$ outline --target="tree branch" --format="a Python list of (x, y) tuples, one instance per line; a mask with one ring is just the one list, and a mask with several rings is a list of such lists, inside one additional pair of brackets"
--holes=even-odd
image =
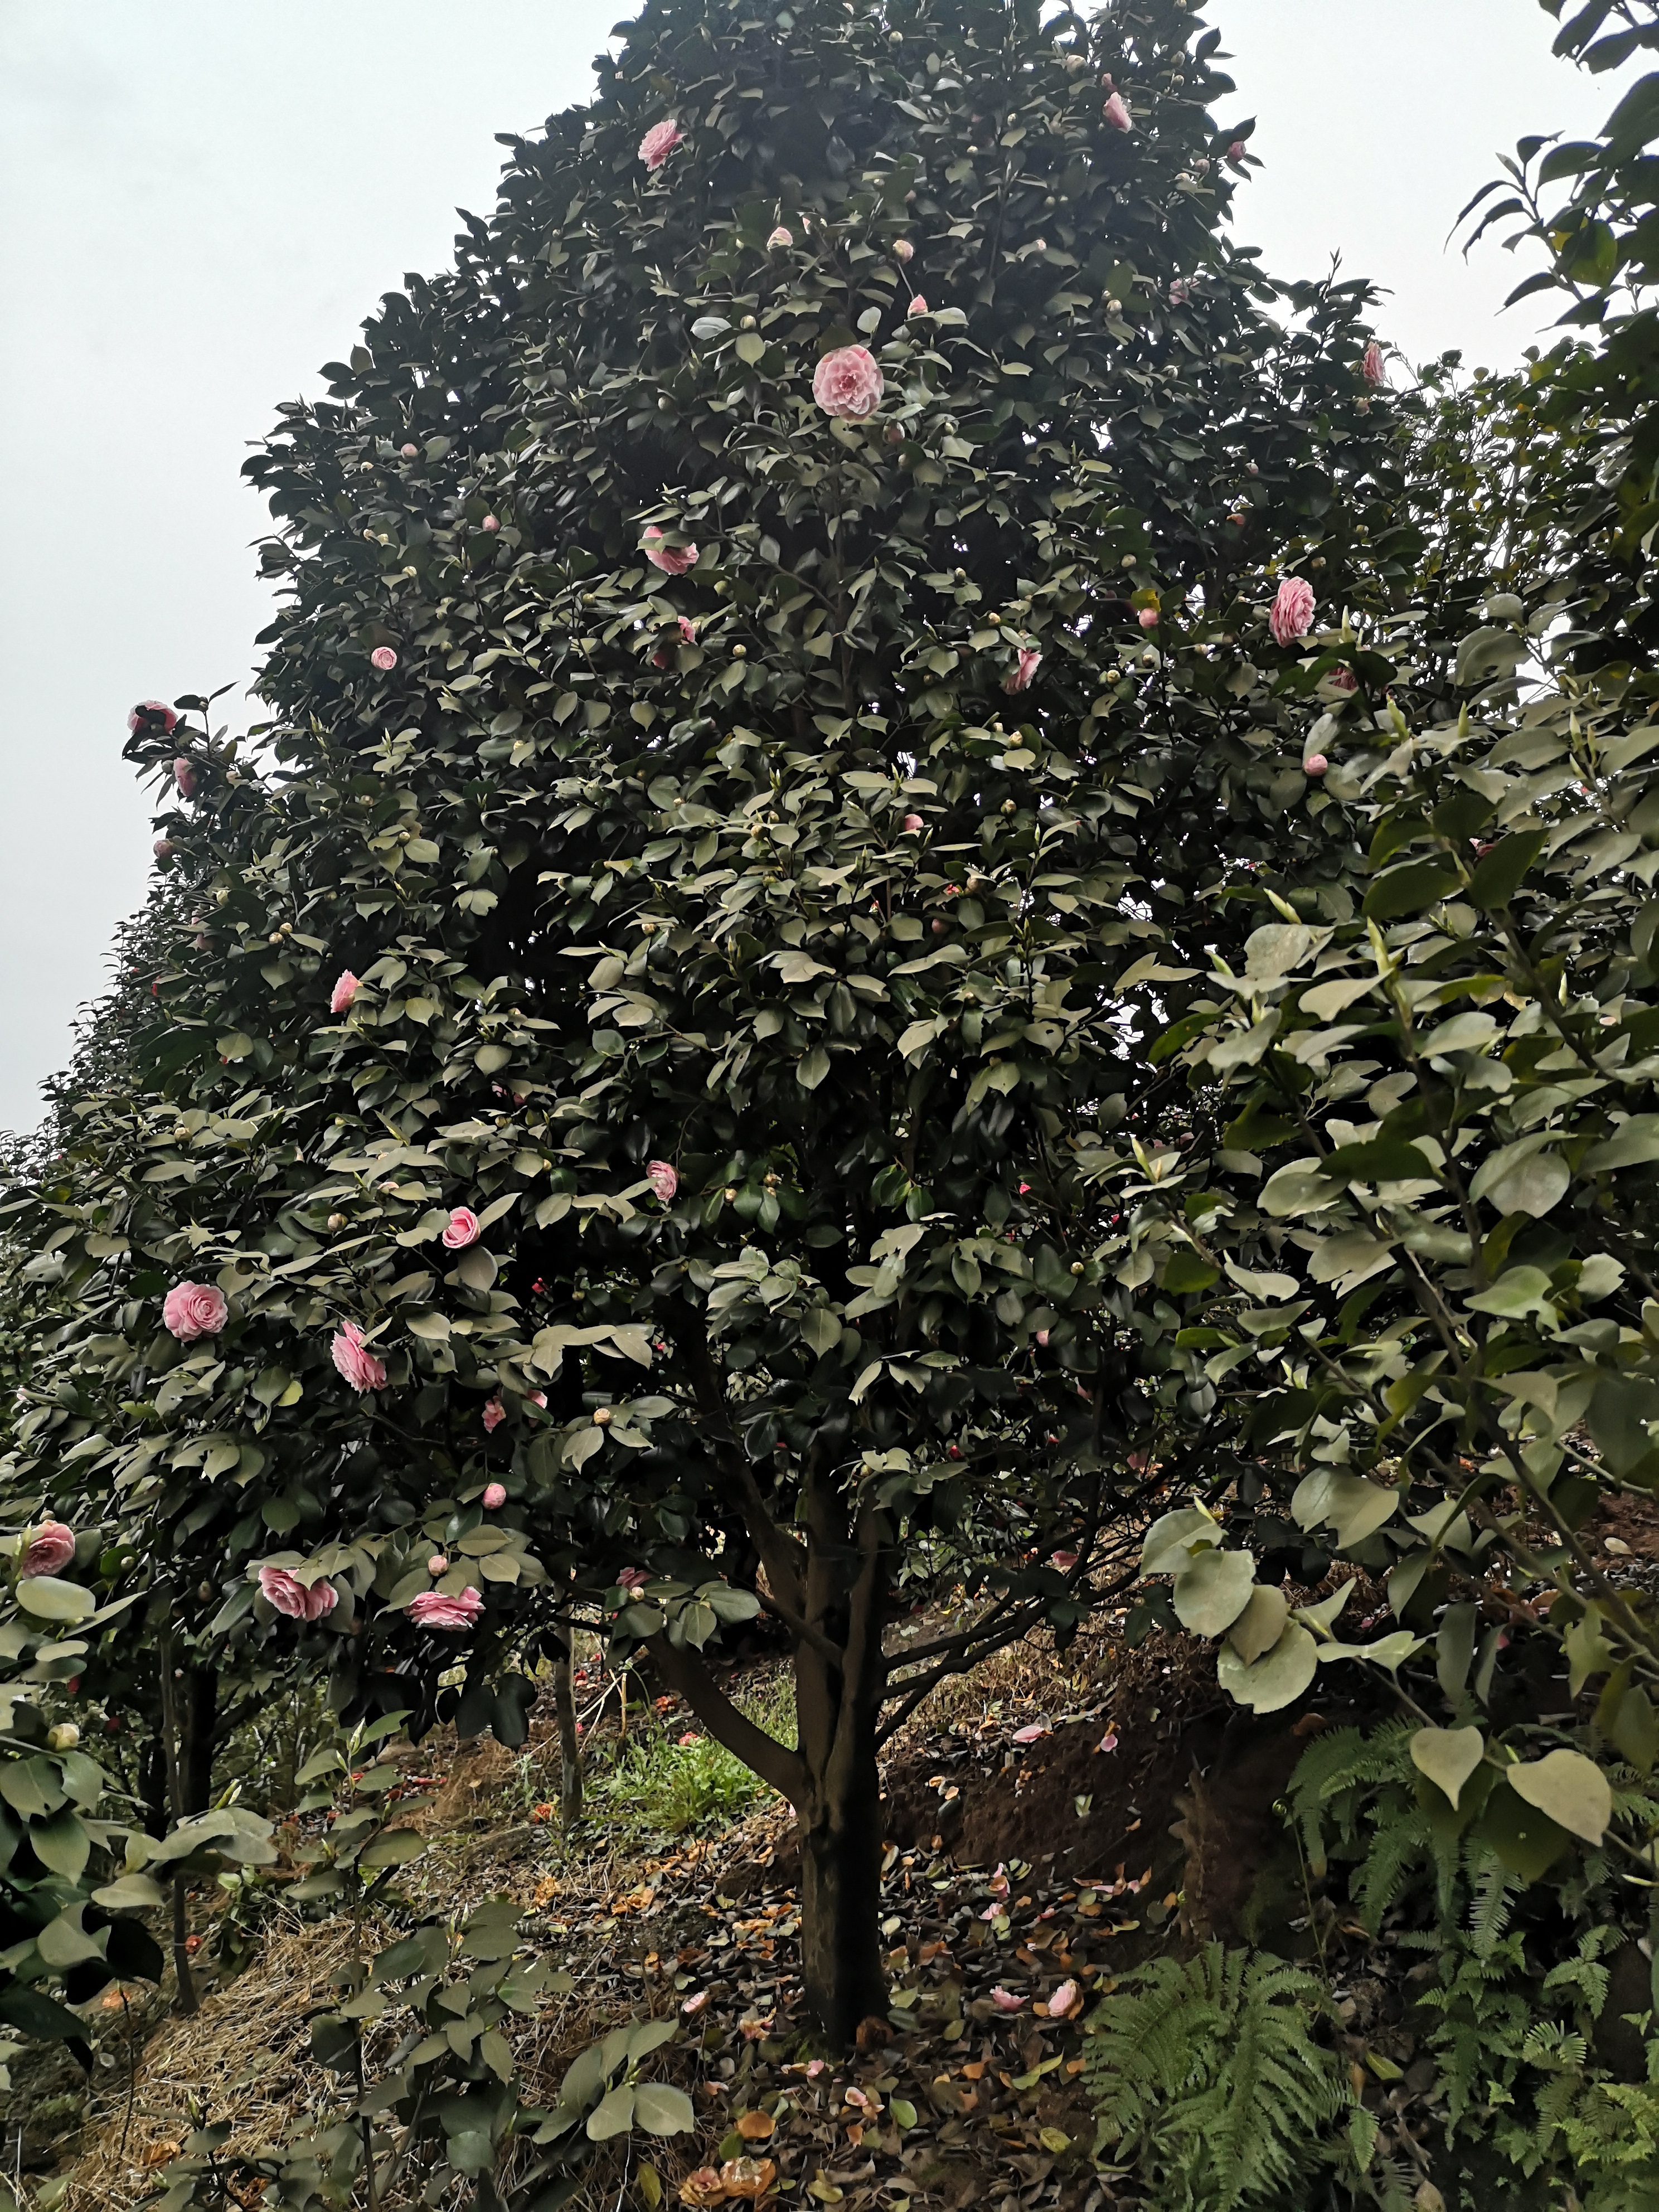
[(699, 1408), (712, 1433), (718, 1463), (737, 1491), (770, 1584), (781, 1598), (799, 1600), (806, 1560), (805, 1548), (781, 1528), (772, 1515), (752, 1471), (732, 1435), (728, 1410), (699, 1315), (682, 1299), (684, 1320), (678, 1311), (668, 1317), (668, 1325), (688, 1365)]
[(672, 1644), (661, 1631), (644, 1644), (667, 1686), (696, 1713), (716, 1740), (798, 1808), (805, 1802), (808, 1777), (802, 1759), (744, 1715), (714, 1681), (705, 1663), (692, 1650)]

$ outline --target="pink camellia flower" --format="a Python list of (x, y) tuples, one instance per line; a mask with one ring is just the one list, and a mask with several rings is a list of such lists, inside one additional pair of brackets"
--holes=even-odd
[(909, 239), (902, 237), (894, 241), (892, 250), (895, 256), (901, 263), (908, 264), (913, 258), (915, 251), (914, 244)]
[(1016, 2013), (1022, 2009), (1024, 2000), (1000, 1985), (993, 1986), (990, 1995), (992, 2002), (1000, 2011), (1008, 2014)]
[(370, 656), (371, 663), (378, 670), (383, 672), (389, 672), (397, 665), (398, 657), (396, 651), (389, 646), (383, 646), (374, 648)]
[(1103, 113), (1109, 126), (1121, 132), (1129, 132), (1133, 127), (1132, 117), (1121, 94), (1114, 89), (1104, 104)]
[(631, 1590), (643, 1586), (649, 1579), (648, 1571), (635, 1567), (621, 1570), (617, 1577), (617, 1586), (626, 1590)]
[(787, 228), (781, 224), (769, 234), (766, 242), (769, 251), (777, 251), (786, 249), (793, 244), (793, 234)]
[(1358, 679), (1354, 672), (1345, 666), (1338, 666), (1329, 672), (1325, 681), (1335, 690), (1352, 694), (1358, 689)]
[(413, 442), (405, 442), (400, 449), (401, 457), (406, 460), (412, 460), (418, 458), (418, 448)]
[(1042, 657), (1039, 650), (1020, 647), (1017, 658), (1017, 666), (1004, 680), (1003, 689), (1009, 694), (1017, 694), (1029, 688), (1033, 680)]
[(1366, 347), (1362, 361), (1362, 373), (1365, 381), (1372, 386), (1382, 386), (1386, 381), (1386, 370), (1382, 349), (1378, 342), (1373, 341)]
[(353, 1322), (343, 1323), (331, 1342), (331, 1357), (337, 1370), (353, 1389), (361, 1393), (383, 1389), (387, 1377), (384, 1363), (364, 1347), (362, 1330)]
[(148, 700), (141, 702), (131, 711), (127, 723), (130, 732), (136, 733), (143, 726), (164, 734), (171, 733), (179, 720), (178, 714), (164, 702), (158, 700)]
[(492, 1432), (507, 1417), (505, 1406), (498, 1395), (487, 1401), (483, 1410), (483, 1423), (487, 1433)]
[(1240, 139), (1230, 143), (1224, 159), (1228, 164), (1242, 171), (1244, 167), (1246, 150), (1246, 141)]
[(182, 1343), (191, 1343), (201, 1338), (216, 1335), (223, 1330), (228, 1318), (228, 1304), (223, 1293), (216, 1287), (185, 1280), (176, 1285), (167, 1293), (162, 1310), (163, 1326)]
[(647, 1167), (646, 1178), (656, 1196), (665, 1204), (671, 1203), (677, 1193), (678, 1185), (678, 1172), (671, 1163), (659, 1159), (651, 1161)]
[(1321, 753), (1316, 753), (1308, 757), (1304, 763), (1304, 773), (1310, 777), (1316, 779), (1322, 777), (1327, 773), (1329, 765), (1327, 757)]
[(1178, 278), (1172, 281), (1168, 289), (1169, 302), (1173, 306), (1185, 305), (1189, 300), (1191, 295), (1191, 286), (1188, 280)]
[(910, 813), (904, 817), (902, 822), (902, 830), (907, 834), (919, 834), (924, 828), (923, 817), (917, 814)]
[(1036, 1331), (1035, 1340), (1041, 1346), (1046, 1347), (1049, 1341), (1049, 1331), (1046, 1328)]
[(1033, 1723), (1014, 1732), (1012, 1741), (1020, 1744), (1028, 1744), (1038, 1741), (1050, 1732), (1045, 1723)]
[(275, 1610), (289, 1618), (309, 1621), (323, 1617), (335, 1609), (339, 1595), (331, 1583), (323, 1579), (309, 1586), (286, 1570), (267, 1565), (260, 1567), (258, 1577), (260, 1591)]
[(189, 799), (194, 796), (197, 787), (197, 779), (194, 765), (186, 757), (178, 757), (173, 762), (172, 771), (176, 787), (183, 798)]
[(359, 978), (349, 969), (343, 970), (334, 985), (330, 1000), (330, 1012), (335, 1014), (342, 1013), (350, 1006), (361, 985)]
[(1068, 2014), (1078, 1997), (1078, 1985), (1074, 1981), (1068, 1979), (1058, 1986), (1048, 2000), (1046, 2008), (1050, 2017), (1056, 2019), (1063, 2018)]
[(642, 549), (648, 562), (665, 574), (674, 575), (683, 574), (695, 564), (698, 557), (698, 549), (695, 544), (681, 548), (670, 547), (664, 543), (664, 534), (659, 526), (652, 524), (644, 530)]
[(882, 371), (866, 348), (856, 344), (830, 350), (820, 359), (814, 373), (812, 386), (814, 399), (823, 412), (833, 418), (862, 420), (873, 414), (885, 390)]
[(494, 1511), (505, 1504), (507, 1493), (504, 1486), (499, 1483), (492, 1483), (487, 1486), (483, 1494), (482, 1503), (485, 1510)]
[(421, 1626), (441, 1631), (464, 1630), (475, 1623), (483, 1610), (483, 1598), (477, 1589), (469, 1587), (452, 1595), (434, 1589), (418, 1594), (410, 1601), (409, 1615)]
[(1275, 641), (1281, 646), (1288, 646), (1306, 635), (1310, 627), (1316, 601), (1311, 585), (1300, 577), (1288, 577), (1280, 581), (1269, 617), (1269, 627)]
[(428, 1560), (428, 1572), (435, 1580), (448, 1571), (449, 1563), (448, 1559), (441, 1553), (434, 1553)]
[(696, 641), (696, 627), (695, 622), (683, 614), (678, 618), (678, 627), (682, 641), (684, 644), (690, 645)]
[(153, 847), (154, 854), (159, 860), (166, 860), (170, 858), (175, 849), (172, 841), (164, 837), (155, 840)]
[(1138, 621), (1142, 628), (1149, 630), (1158, 627), (1161, 618), (1160, 611), (1158, 608), (1149, 606), (1139, 610)]
[(501, 526), (498, 517), (490, 512), (483, 518), (480, 527), (484, 532), (492, 534), (499, 532)]
[(477, 1241), (481, 1232), (481, 1226), (477, 1218), (470, 1209), (463, 1206), (452, 1210), (447, 1224), (441, 1234), (441, 1242), (447, 1249), (458, 1251), (466, 1249)]
[(21, 1574), (25, 1578), (40, 1576), (55, 1576), (74, 1559), (76, 1540), (75, 1532), (61, 1522), (47, 1521), (33, 1538), (24, 1552)]
[(675, 119), (670, 118), (655, 125), (644, 135), (638, 147), (638, 157), (652, 173), (661, 167), (672, 151), (683, 143), (683, 136)]
[(910, 300), (907, 311), (907, 318), (913, 319), (927, 315), (929, 311), (927, 302), (924, 295), (917, 294)]
[(1070, 1572), (1078, 1564), (1079, 1554), (1076, 1550), (1061, 1550), (1054, 1551), (1050, 1556), (1049, 1564), (1062, 1573)]
[(528, 1401), (545, 1411), (547, 1406), (547, 1398), (544, 1392), (532, 1391), (528, 1395)]

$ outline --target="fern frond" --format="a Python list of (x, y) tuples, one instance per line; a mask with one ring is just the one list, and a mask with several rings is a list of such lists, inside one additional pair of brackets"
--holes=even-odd
[(1487, 1847), (1474, 1844), (1465, 1858), (1472, 1879), (1473, 1893), (1468, 1917), (1468, 1929), (1477, 1957), (1491, 1958), (1507, 1930), (1519, 1883)]
[(1389, 1905), (1395, 1900), (1413, 1865), (1434, 1855), (1434, 1843), (1428, 1815), (1414, 1801), (1401, 1799), (1379, 1808), (1376, 1826), (1360, 1871), (1357, 1900), (1361, 1921), (1370, 1932), (1376, 1934)]
[(1131, 2161), (1157, 2203), (1194, 2212), (1243, 2212), (1243, 2207), (1282, 2204), (1296, 2179), (1342, 2155), (1332, 2128), (1353, 2101), (1335, 2055), (1316, 2041), (1311, 2029), (1328, 2002), (1322, 1984), (1299, 1967), (1212, 1944), (1184, 1967), (1168, 1959), (1152, 1961), (1103, 2001), (1091, 2021), (1085, 2074), (1099, 2113), (1099, 2140)]

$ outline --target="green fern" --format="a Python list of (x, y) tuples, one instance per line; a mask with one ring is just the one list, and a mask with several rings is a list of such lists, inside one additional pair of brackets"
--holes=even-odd
[(1099, 2114), (1097, 2148), (1133, 2166), (1154, 2212), (1235, 2212), (1235, 2208), (1283, 2203), (1291, 2184), (1347, 2154), (1332, 2125), (1353, 2103), (1336, 2057), (1316, 2041), (1312, 2030), (1328, 2000), (1318, 1979), (1296, 1966), (1213, 1944), (1186, 1966), (1168, 1959), (1152, 1960), (1103, 2000), (1090, 2021), (1085, 2072)]

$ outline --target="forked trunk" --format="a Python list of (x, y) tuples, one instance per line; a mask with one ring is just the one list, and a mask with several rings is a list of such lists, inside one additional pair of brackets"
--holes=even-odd
[(863, 1741), (831, 1761), (830, 1772), (812, 1778), (808, 1802), (799, 1808), (802, 1968), (809, 2004), (832, 2048), (850, 2048), (860, 2023), (872, 2015), (886, 2018), (887, 1991), (879, 1946), (880, 1882), (883, 1844), (873, 1720), (858, 1729)]

